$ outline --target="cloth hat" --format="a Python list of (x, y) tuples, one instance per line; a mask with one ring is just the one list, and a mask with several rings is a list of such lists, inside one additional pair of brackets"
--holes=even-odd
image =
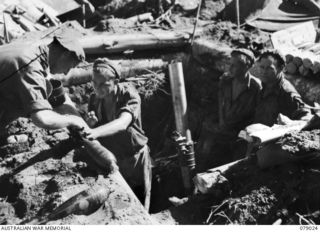
[(115, 74), (115, 79), (119, 79), (120, 81), (120, 73), (118, 68), (116, 64), (110, 60), (106, 58), (99, 58), (97, 59), (96, 59), (93, 65), (93, 70), (95, 70), (97, 68), (104, 68), (113, 70)]
[(236, 54), (242, 54), (246, 56), (251, 62), (251, 64), (253, 64), (255, 60), (255, 56), (254, 56), (253, 52), (247, 49), (241, 48), (237, 49), (236, 49), (231, 52), (231, 55)]
[(54, 37), (54, 41), (58, 42), (59, 44), (69, 51), (75, 54), (79, 60), (80, 61), (84, 61), (85, 59), (85, 54), (83, 48), (78, 40), (69, 35), (61, 34), (63, 35), (55, 35)]

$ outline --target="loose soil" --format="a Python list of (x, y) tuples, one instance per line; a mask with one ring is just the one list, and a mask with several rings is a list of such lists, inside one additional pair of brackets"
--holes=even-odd
[[(246, 168), (235, 170), (225, 175), (230, 188), (213, 195), (193, 195), (187, 203), (174, 208), (167, 198), (174, 196), (182, 198), (186, 196), (183, 189), (178, 160), (171, 138), (174, 127), (174, 117), (167, 71), (161, 70), (162, 78), (135, 83), (142, 98), (142, 115), (143, 127), (149, 139), (151, 154), (154, 159), (153, 180), (150, 212), (153, 214), (154, 221), (139, 207), (132, 207), (134, 200), (127, 194), (119, 193), (120, 186), (115, 179), (101, 175), (94, 164), (87, 157), (83, 149), (79, 148), (66, 152), (65, 148), (57, 147), (61, 141), (70, 138), (66, 130), (47, 131), (37, 128), (29, 119), (21, 118), (10, 124), (1, 140), (0, 155), (0, 182), (3, 186), (0, 191), (0, 224), (38, 224), (42, 222), (52, 224), (226, 224), (271, 224), (280, 218), (283, 224), (299, 224), (304, 219), (320, 224), (319, 202), (320, 186), (318, 182), (320, 173), (319, 166), (315, 161), (285, 165), (263, 170), (258, 169), (254, 162)], [(183, 58), (189, 111), (189, 124), (195, 142), (199, 143), (213, 132), (218, 121), (217, 99), (218, 79), (221, 73), (208, 67), (201, 65), (191, 57), (188, 51), (184, 50)], [(220, 41), (232, 47), (243, 47), (252, 49), (257, 55), (268, 45), (268, 37), (260, 31), (237, 30), (234, 24), (222, 21), (207, 21), (217, 17), (225, 5), (222, 1), (207, 0), (201, 11), (201, 20), (198, 27), (202, 29), (198, 36), (214, 41)], [(58, 206), (76, 194), (94, 185), (109, 186), (109, 198), (99, 209), (89, 215), (71, 215), (54, 221), (46, 222), (45, 218)], [(319, 152), (319, 130), (288, 135), (280, 140), (284, 149), (295, 155), (303, 156), (304, 153)], [(149, 31), (155, 26), (146, 24), (133, 25), (121, 19), (104, 19), (96, 29), (112, 33), (123, 33)], [(86, 112), (89, 96), (93, 89), (91, 83), (65, 88), (83, 116)], [(194, 12), (188, 13), (174, 9), (174, 13), (169, 18), (171, 23), (163, 22), (156, 26), (165, 29), (192, 28), (194, 24)], [(123, 7), (130, 1), (114, 1), (107, 2), (103, 9), (112, 9), (115, 16), (128, 17), (133, 13), (145, 12), (146, 6), (132, 5), (128, 8)], [(96, 33), (91, 30), (84, 30), (72, 24), (66, 24), (62, 28), (50, 34), (63, 33), (70, 30), (80, 36), (85, 34)], [(18, 144), (4, 145), (7, 136), (20, 134), (28, 135), (28, 141)], [(25, 34), (22, 40), (35, 40), (47, 35), (46, 33)], [(177, 55), (171, 51), (157, 51), (154, 55), (165, 57), (169, 60)], [(30, 162), (16, 174), (9, 178), (6, 174), (28, 161)], [(128, 57), (133, 59), (140, 56), (154, 57), (148, 51)], [(162, 9), (158, 8), (152, 13), (156, 16), (169, 8), (164, 4)], [(143, 1), (131, 1), (137, 4)]]

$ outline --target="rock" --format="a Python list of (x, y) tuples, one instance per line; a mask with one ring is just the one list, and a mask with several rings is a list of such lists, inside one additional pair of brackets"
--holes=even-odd
[(28, 141), (28, 135), (24, 134), (21, 134), (17, 135), (12, 135), (7, 138), (7, 142), (8, 144), (19, 143), (23, 143)]
[(178, 206), (179, 206), (185, 203), (189, 200), (187, 197), (185, 197), (181, 199), (174, 196), (172, 197), (171, 197), (168, 199), (173, 205), (177, 207)]
[(14, 214), (15, 216), (15, 211), (14, 207), (10, 204), (4, 201), (2, 202), (0, 202), (0, 223), (1, 225), (6, 224), (7, 224), (10, 219)]

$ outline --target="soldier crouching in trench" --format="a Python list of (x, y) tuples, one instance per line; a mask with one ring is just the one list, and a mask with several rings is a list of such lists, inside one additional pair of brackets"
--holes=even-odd
[(220, 77), (218, 98), (219, 108), (219, 124), (214, 132), (208, 135), (204, 135), (197, 149), (199, 155), (197, 161), (197, 166), (198, 172), (201, 171), (228, 163), (236, 159), (239, 159), (239, 154), (244, 156), (246, 149), (246, 144), (239, 141), (237, 137), (241, 129), (242, 129), (252, 123), (257, 102), (261, 89), (261, 85), (260, 81), (249, 73), (249, 70), (252, 66), (255, 60), (254, 55), (250, 50), (244, 49), (236, 49), (231, 52), (231, 57), (229, 73), (225, 74)]
[[(283, 116), (289, 117), (289, 125), (291, 120), (300, 120), (309, 121), (313, 115), (311, 111), (303, 101), (300, 95), (295, 88), (285, 77), (284, 71), (285, 59), (275, 50), (268, 50), (261, 54), (258, 60), (259, 74), (259, 78), (262, 83), (262, 90), (259, 96), (258, 101), (253, 120), (253, 124), (262, 124), (268, 126), (272, 126), (275, 124), (288, 124)], [(282, 150), (280, 145), (274, 142), (270, 142), (263, 145), (262, 148), (257, 151), (258, 160), (261, 167), (265, 167), (284, 162), (288, 162), (290, 154), (286, 151)], [(262, 159), (258, 157), (267, 157)], [(254, 125), (250, 125), (251, 128)]]
[(141, 100), (136, 88), (129, 83), (121, 83), (119, 72), (115, 64), (105, 58), (99, 58), (94, 62), (93, 69), (93, 84), (95, 93), (92, 94), (89, 101), (87, 122), (92, 129), (85, 131), (87, 139), (97, 139), (110, 151), (115, 155), (121, 173), (130, 186), (141, 200), (141, 187), (143, 187), (143, 198), (142, 202), (147, 210), (149, 210), (151, 186), (151, 159), (149, 153), (149, 148), (147, 144), (148, 139), (145, 135), (141, 125)]

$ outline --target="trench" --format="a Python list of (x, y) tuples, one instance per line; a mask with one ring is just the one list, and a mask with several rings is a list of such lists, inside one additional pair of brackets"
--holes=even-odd
[[(178, 160), (178, 155), (172, 138), (172, 134), (175, 129), (175, 123), (171, 92), (167, 66), (163, 69), (156, 72), (164, 74), (164, 82), (153, 91), (152, 95), (146, 97), (143, 92), (141, 95), (142, 103), (142, 126), (148, 138), (148, 143), (154, 163), (153, 171), (150, 214), (156, 214), (172, 206), (168, 198), (175, 196), (181, 198), (186, 197), (182, 179), (181, 172)], [(188, 106), (188, 119), (189, 126), (192, 132), (192, 137), (195, 142), (199, 140), (201, 134), (205, 133), (210, 134), (218, 121), (218, 109), (217, 105), (218, 83), (219, 77), (222, 73), (221, 70), (210, 69), (202, 65), (195, 59), (191, 55), (188, 48), (184, 52), (173, 50), (163, 53), (156, 51), (141, 52), (130, 57), (130, 59), (161, 59), (169, 62), (173, 61), (182, 62), (184, 74)], [(73, 87), (71, 96), (80, 108), (87, 103), (87, 99), (80, 90), (86, 89), (85, 95), (88, 95), (92, 89), (91, 84), (86, 84), (81, 87)], [(108, 56), (109, 59), (117, 59), (120, 57), (114, 56)], [(88, 60), (92, 61), (97, 57), (89, 57)]]
[[(142, 126), (149, 140), (150, 153), (153, 160), (153, 169), (150, 214), (162, 224), (202, 224), (209, 221), (215, 224), (228, 224), (225, 219), (217, 217), (208, 220), (212, 206), (220, 205), (226, 199), (229, 203), (230, 208), (225, 210), (233, 221), (240, 224), (271, 224), (279, 217), (285, 217), (288, 223), (295, 224), (297, 219), (293, 220), (292, 211), (306, 212), (311, 209), (305, 205), (318, 206), (320, 189), (317, 185), (309, 191), (301, 190), (301, 184), (308, 178), (312, 179), (312, 183), (316, 183), (318, 174), (308, 171), (302, 171), (294, 167), (282, 167), (267, 171), (252, 169), (241, 170), (228, 177), (233, 191), (220, 195), (210, 195), (198, 196), (177, 208), (169, 201), (169, 197), (177, 197), (181, 199), (187, 196), (184, 190), (177, 154), (172, 138), (172, 133), (175, 129), (174, 115), (167, 67), (155, 71), (164, 76), (160, 83), (150, 82), (147, 87), (136, 84), (142, 98)], [(46, 215), (63, 202), (58, 192), (68, 189), (70, 198), (75, 191), (70, 186), (82, 189), (85, 185), (93, 182), (97, 173), (80, 150), (78, 150), (62, 159), (58, 156), (46, 163), (39, 158), (35, 163), (19, 176), (12, 179), (0, 178), (1, 185), (7, 188), (0, 188), (0, 198), (5, 200), (0, 203), (1, 212), (5, 210), (10, 211), (11, 218), (5, 220), (0, 217), (2, 224), (29, 223), (32, 218), (36, 216)], [(125, 60), (146, 59), (161, 59), (169, 62), (173, 60), (182, 61), (186, 88), (188, 107), (188, 121), (192, 134), (192, 138), (195, 143), (196, 159), (201, 159), (198, 145), (205, 138), (211, 137), (218, 122), (218, 85), (219, 77), (227, 67), (228, 53), (225, 47), (216, 44), (212, 44), (204, 48), (198, 46), (198, 50), (191, 52), (187, 47), (184, 51), (173, 50), (166, 52), (152, 51), (136, 53), (125, 58)], [(60, 132), (51, 133), (27, 127), (28, 121), (23, 120), (15, 126), (33, 138), (29, 142), (29, 149), (24, 156), (11, 154), (1, 158), (2, 165), (1, 174), (29, 159), (29, 151), (37, 147), (48, 148), (64, 138), (64, 134)], [(88, 104), (88, 97), (93, 90), (91, 82), (65, 88), (82, 113)], [(317, 89), (320, 84), (301, 81), (293, 78), (293, 83), (308, 102), (319, 101)], [(108, 56), (109, 59), (120, 59), (116, 56)], [(92, 61), (97, 57), (89, 57), (88, 62)], [(201, 57), (204, 63), (200, 63), (197, 57)], [(36, 182), (31, 186), (27, 185), (31, 182)], [(36, 173), (32, 177), (28, 173)], [(295, 173), (297, 178), (293, 180)], [(111, 214), (111, 218), (116, 217)]]
[[(178, 207), (174, 207), (168, 198), (175, 197), (182, 199), (187, 196), (184, 189), (177, 154), (171, 136), (175, 128), (174, 116), (168, 72), (166, 68), (158, 71), (165, 74), (165, 81), (154, 93), (151, 97), (145, 99), (142, 94), (142, 118), (143, 128), (149, 140), (148, 144), (151, 150), (151, 155), (154, 161), (150, 213), (156, 217), (162, 224), (202, 224), (208, 221), (208, 216), (213, 205), (219, 205), (227, 199), (230, 205), (225, 211), (230, 213), (230, 217), (235, 223), (244, 224), (272, 224), (278, 217), (288, 224), (298, 224), (297, 216), (292, 212), (310, 212), (310, 210), (316, 210), (319, 200), (318, 196), (319, 186), (312, 189), (300, 189), (306, 179), (312, 172), (292, 166), (277, 167), (271, 170), (256, 170), (255, 168), (236, 171), (236, 174), (229, 177), (230, 184), (232, 188), (231, 192), (215, 195), (209, 195), (199, 196)], [(191, 54), (190, 51), (180, 52), (174, 51), (165, 53), (153, 52), (143, 53), (130, 57), (132, 59), (147, 58), (151, 59), (160, 58), (167, 61), (181, 61), (183, 66), (188, 106), (188, 121), (192, 134), (192, 138), (195, 143), (196, 160), (202, 158), (198, 155), (202, 152), (197, 145), (203, 141), (203, 139), (212, 137), (218, 122), (218, 84), (220, 75), (228, 68), (228, 47), (208, 43), (205, 47), (197, 46), (198, 50)], [(319, 101), (318, 95), (319, 83), (315, 81), (306, 80), (296, 77), (289, 76), (288, 78), (297, 89), (308, 104)], [(228, 224), (228, 220), (217, 217), (210, 222), (214, 224)], [(297, 180), (291, 179), (295, 173)], [(292, 194), (293, 189), (299, 196)], [(254, 66), (252, 72), (256, 71)]]
[[(7, 186), (0, 189), (0, 198), (14, 210), (15, 217), (4, 221), (13, 223), (17, 222), (28, 223), (34, 217), (47, 214), (60, 204), (59, 192), (69, 184), (79, 184), (90, 181), (96, 174), (95, 169), (83, 163), (89, 162), (78, 149), (68, 159), (59, 164), (59, 155), (52, 160), (41, 159), (41, 155), (33, 159), (34, 163), (16, 176), (7, 179), (5, 173), (23, 163), (33, 156), (32, 150), (37, 149), (43, 150), (53, 146), (66, 135), (61, 132), (53, 132), (43, 131), (32, 126), (28, 127), (29, 120), (23, 118), (8, 128), (15, 128), (7, 133), (17, 134), (24, 133), (29, 136), (27, 149), (21, 151), (16, 149), (6, 150), (1, 158), (3, 168), (0, 173), (4, 173), (0, 181), (2, 186)], [(153, 170), (150, 214), (156, 214), (173, 206), (168, 199), (174, 196), (181, 198), (186, 196), (184, 189), (176, 150), (171, 137), (175, 127), (174, 115), (167, 67), (156, 71), (164, 77), (160, 84), (154, 86), (152, 81), (146, 89), (141, 90), (142, 108), (142, 126), (149, 140), (148, 142), (153, 160)], [(186, 50), (173, 50), (163, 53), (156, 51), (142, 52), (131, 56), (126, 60), (147, 59), (161, 59), (168, 62), (173, 60), (182, 62), (183, 64), (189, 111), (189, 126), (192, 131), (193, 140), (197, 142), (204, 127), (208, 129), (217, 119), (217, 83), (221, 72), (216, 70), (210, 70), (201, 66)], [(64, 88), (83, 114), (87, 106), (90, 94), (93, 90), (92, 85), (88, 83)], [(88, 61), (92, 62), (97, 57), (88, 57)], [(66, 181), (62, 178), (71, 175), (71, 179)], [(117, 56), (108, 56), (109, 59), (119, 59)], [(138, 197), (140, 192), (139, 188), (136, 192)], [(30, 155), (22, 155), (25, 151)]]

